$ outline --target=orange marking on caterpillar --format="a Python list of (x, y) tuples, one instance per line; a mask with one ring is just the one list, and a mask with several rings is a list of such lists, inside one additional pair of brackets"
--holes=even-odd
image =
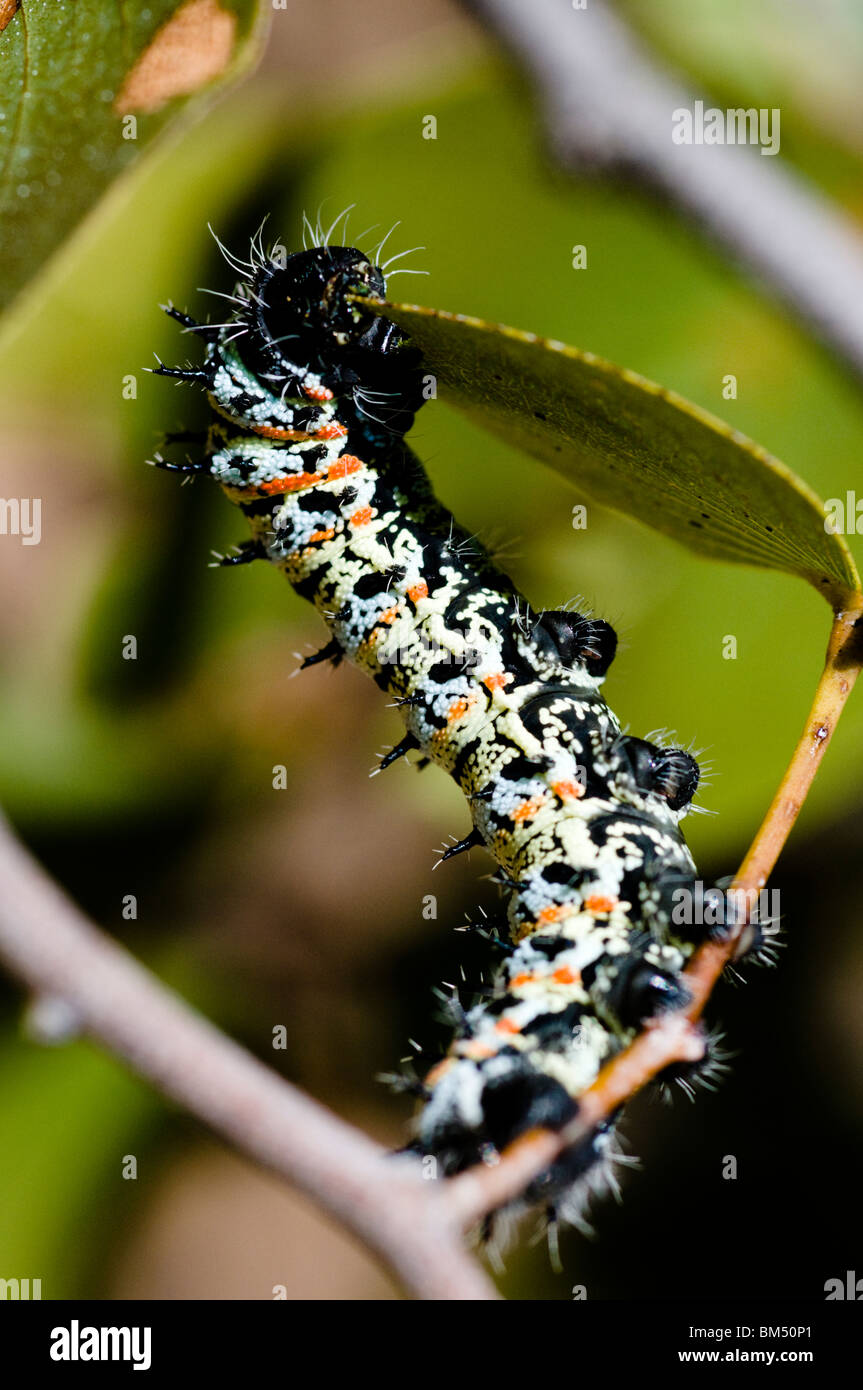
[(578, 799), (584, 796), (585, 792), (585, 787), (580, 782), (566, 781), (560, 781), (552, 784), (552, 790), (561, 800)]
[(490, 675), (483, 679), (483, 683), (491, 693), (495, 690), (504, 688), (513, 678), (510, 673), (502, 672)]
[(361, 527), (371, 522), (373, 513), (371, 507), (365, 507), (356, 511), (350, 518), (350, 524), (355, 527)]
[(460, 696), (450, 707), (447, 713), (447, 722), (452, 723), (456, 722), (464, 717), (468, 712), (470, 708), (470, 701), (466, 698)]
[(348, 434), (347, 428), (337, 422), (325, 425), (315, 432), (314, 438), (321, 440), (332, 440), (344, 437)]
[(618, 899), (600, 895), (591, 895), (585, 899), (584, 905), (587, 910), (594, 914), (606, 914), (611, 912), (618, 904)]
[(568, 967), (562, 967), (551, 974), (552, 981), (559, 984), (576, 984), (580, 983), (581, 979), (580, 973), (574, 971)]
[(510, 983), (512, 988), (516, 988), (521, 987), (527, 984), (535, 982), (536, 976), (528, 972), (524, 972), (513, 978)]
[(511, 1034), (519, 1034), (521, 1031), (520, 1027), (513, 1020), (506, 1018), (501, 1018), (495, 1025), (495, 1031), (500, 1033)]
[(522, 822), (532, 818), (541, 809), (544, 804), (544, 800), (541, 796), (523, 802), (512, 812), (512, 820), (515, 822)]
[(270, 480), (249, 489), (251, 493), (262, 493), (268, 495), (274, 495), (298, 491), (315, 485), (323, 481), (322, 476), (318, 473), (304, 473), (288, 475)]
[(266, 438), (282, 441), (299, 442), (311, 442), (315, 437), (308, 432), (244, 421), (244, 427), (254, 433)]
[(333, 392), (329, 389), (323, 386), (303, 386), (303, 394), (309, 399), (319, 402), (329, 401), (333, 399)]
[(315, 543), (333, 539), (335, 534), (335, 529), (331, 527), (324, 530), (319, 530), (312, 533), (309, 537), (309, 543)]
[(568, 908), (564, 905), (553, 905), (542, 909), (539, 914), (537, 920), (538, 924), (546, 924), (558, 921), (568, 914)]
[(451, 1068), (454, 1064), (455, 1059), (452, 1057), (446, 1057), (432, 1068), (430, 1072), (425, 1076), (424, 1081), (425, 1085), (433, 1088)]
[(399, 605), (394, 605), (382, 613), (378, 619), (379, 623), (391, 625), (395, 621), (399, 614)]
[(364, 464), (358, 457), (345, 454), (327, 469), (327, 481), (336, 481), (363, 468)]
[(486, 1044), (481, 1043), (476, 1041), (472, 1041), (465, 1044), (459, 1048), (459, 1055), (471, 1060), (484, 1060), (496, 1055), (495, 1049)]
[(407, 596), (413, 603), (417, 603), (422, 599), (428, 597), (429, 592), (426, 581), (421, 581), (407, 590)]

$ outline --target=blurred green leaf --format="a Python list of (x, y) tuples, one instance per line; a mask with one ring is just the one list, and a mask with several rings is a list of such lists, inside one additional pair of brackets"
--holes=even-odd
[(159, 1114), (159, 1100), (142, 1082), (128, 1074), (119, 1063), (81, 1042), (58, 1050), (38, 1047), (5, 1030), (0, 1040), (0, 1078), (4, 1099), (4, 1141), (0, 1149), (0, 1181), (5, 1192), (16, 1191), (16, 1200), (0, 1203), (0, 1258), (5, 1276), (42, 1279), (42, 1297), (49, 1299), (76, 1296), (101, 1274), (113, 1233), (136, 1207), (138, 1183), (122, 1181), (123, 1154), (137, 1152), (148, 1127)]
[(258, 0), (124, 0), (32, 0), (12, 13), (0, 35), (0, 64), (4, 73), (4, 114), (0, 124), (0, 243), (4, 272), (0, 303), (8, 303), (51, 255), (118, 175), (193, 97), (239, 75), (253, 61), (262, 27)]
[[(156, 1091), (117, 1059), (84, 1039), (56, 1046), (35, 1044), (21, 1028), (4, 1020), (0, 1032), (0, 1091), (3, 1097), (3, 1141), (0, 1145), (0, 1190), (17, 1193), (17, 1200), (0, 1202), (0, 1263), (5, 1277), (41, 1278), (43, 1299), (81, 1297), (95, 1286), (101, 1294), (109, 1277), (113, 1247), (138, 1216), (145, 1191), (151, 1195), (157, 1152), (177, 1123)], [(231, 1007), (217, 979), (212, 978), (185, 946), (174, 944), (151, 953), (148, 967), (196, 1008), (218, 1019)], [(124, 1181), (125, 1155), (136, 1155), (150, 1182)]]
[(442, 396), (508, 442), (551, 466), (590, 497), (664, 533), (703, 556), (784, 571), (805, 578), (837, 609), (844, 607), (860, 585), (854, 562), (842, 537), (825, 530), (824, 505), (800, 478), (746, 437), (688, 401), (634, 373), (555, 341), (476, 319), (425, 308), (386, 303), (382, 311), (406, 330), (436, 377)]

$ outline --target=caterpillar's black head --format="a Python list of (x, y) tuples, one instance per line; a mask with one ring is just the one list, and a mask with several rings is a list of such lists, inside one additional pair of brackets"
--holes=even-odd
[[(297, 345), (329, 355), (334, 349), (354, 346), (373, 346), (367, 340), (375, 321), (355, 298), (384, 298), (385, 282), (382, 273), (364, 253), (354, 248), (335, 246), (309, 249), (290, 256), (283, 267), (271, 264), (263, 269), (255, 286), (257, 327), (263, 338), (277, 347), (284, 347), (284, 356), (294, 360), (298, 356)], [(383, 343), (374, 343), (379, 350), (387, 350)]]
[(341, 422), (360, 433), (352, 439), (354, 448), (387, 443), (404, 435), (423, 401), (420, 353), (410, 347), (395, 324), (375, 312), (375, 301), (385, 297), (384, 275), (361, 250), (349, 247), (324, 245), (289, 256), (284, 266), (268, 263), (257, 273), (249, 303), (250, 332), (242, 341), (242, 355), (248, 367), (272, 380), (313, 371), (338, 396)]

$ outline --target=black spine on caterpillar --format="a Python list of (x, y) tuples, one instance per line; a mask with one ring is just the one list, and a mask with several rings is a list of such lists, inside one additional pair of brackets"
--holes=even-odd
[[(569, 610), (535, 613), (484, 551), (439, 504), (403, 437), (423, 401), (421, 360), (394, 324), (375, 314), (373, 300), (385, 296), (384, 276), (360, 250), (317, 246), (275, 264), (255, 248), (229, 324), (216, 329), (172, 312), (206, 343), (203, 367), (178, 372), (205, 387), (214, 416), (201, 460), (187, 468), (212, 475), (247, 516), (252, 534), (240, 557), (267, 557), (319, 611), (331, 633), (320, 658), (348, 656), (396, 701), (407, 733), (384, 763), (414, 747), (453, 776), (467, 797), (473, 825), (467, 844), (483, 844), (496, 861), (507, 896), (508, 951), (496, 956), (492, 986), (460, 1022), (448, 1054), (427, 1075), (413, 1147), (452, 1173), (490, 1156), (531, 1126), (561, 1127), (577, 1112), (578, 1097), (647, 1019), (686, 1001), (680, 974), (696, 943), (694, 929), (672, 925), (672, 902), (679, 891), (694, 891), (694, 867), (679, 828), (699, 781), (692, 755), (626, 736), (598, 691), (617, 647), (613, 629), (606, 623)], [(562, 1159), (526, 1195), (567, 1220), (580, 1221), (586, 1187), (614, 1146), (610, 1124)]]

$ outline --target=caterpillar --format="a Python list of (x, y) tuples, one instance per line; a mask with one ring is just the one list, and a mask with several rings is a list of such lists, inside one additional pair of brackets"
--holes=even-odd
[[(456, 1000), (452, 1044), (416, 1086), (422, 1098), (409, 1149), (435, 1160), (445, 1176), (489, 1160), (534, 1125), (559, 1129), (577, 1114), (579, 1096), (647, 1020), (687, 1002), (681, 973), (705, 929), (673, 922), (675, 894), (695, 890), (695, 867), (680, 830), (700, 780), (693, 753), (626, 734), (599, 692), (618, 642), (608, 622), (568, 609), (535, 612), (485, 550), (439, 503), (405, 436), (424, 400), (424, 362), (401, 331), (374, 308), (386, 293), (385, 271), (359, 249), (323, 242), (286, 256), (265, 252), (259, 231), (247, 260), (229, 259), (239, 277), (225, 323), (201, 323), (169, 304), (165, 312), (205, 345), (201, 365), (154, 368), (157, 374), (202, 387), (213, 413), (199, 458), (176, 462), (161, 452), (151, 461), (171, 471), (212, 477), (247, 518), (251, 534), (223, 564), (268, 560), (317, 608), (330, 633), (325, 646), (302, 662), (353, 660), (396, 702), (406, 733), (380, 762), (380, 771), (413, 749), (452, 775), (467, 799), (473, 827), (444, 857), (481, 845), (494, 858), (505, 902), (499, 926), (488, 932), (496, 959), (484, 995), (466, 1009)], [(583, 1225), (590, 1193), (614, 1182), (611, 1166), (619, 1152), (615, 1117), (563, 1156), (529, 1188), (518, 1208), (540, 1207), (549, 1221)], [(689, 1070), (711, 1066), (707, 1036), (704, 1061)], [(164, 447), (191, 437), (173, 434)]]

